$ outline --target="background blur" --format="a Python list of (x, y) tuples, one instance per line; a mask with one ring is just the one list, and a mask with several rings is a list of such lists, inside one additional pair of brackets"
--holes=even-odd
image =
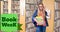
[[(19, 18), (19, 20), (18, 18), (19, 22), (21, 22), (23, 24), (22, 29), (23, 27), (23, 31), (20, 32), (26, 32), (24, 31), (29, 32), (35, 32), (35, 28), (36, 29), (33, 24), (31, 19), (34, 12), (35, 9), (36, 11), (37, 7), (37, 2), (41, 2), (46, 6), (44, 7), (50, 10), (50, 18), (48, 20), (49, 26), (48, 26), (46, 31), (49, 32), (60, 32), (60, 24), (59, 26), (60, 22), (60, 0), (25, 0), (25, 10), (24, 10), (26, 14), (27, 15), (21, 16), (20, 13), (20, 6), (19, 8), (20, 4), (20, 1), (22, 0), (16, 0), (18, 1), (14, 0), (7, 0), (9, 1), (5, 0), (7, 1), (1, 0), (3, 1), (0, 0), (0, 14), (9, 13), (17, 13)], [(23, 4), (23, 6), (24, 6), (24, 5)], [(22, 7), (22, 9), (23, 9), (23, 8)], [(24, 17), (25, 17), (25, 18), (24, 19)], [(22, 20), (21, 21), (21, 19), (22, 19)], [(24, 21), (24, 22), (23, 23), (23, 21)], [(25, 24), (26, 24), (26, 25), (25, 26)], [(25, 29), (26, 29), (26, 30), (25, 31)]]

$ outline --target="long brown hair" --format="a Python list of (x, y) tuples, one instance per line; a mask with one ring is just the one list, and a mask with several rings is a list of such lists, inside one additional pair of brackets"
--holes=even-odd
[[(45, 12), (43, 3), (38, 3), (38, 7), (40, 5), (42, 5), (43, 9), (42, 13), (43, 13), (45, 17)], [(38, 8), (38, 16), (39, 16), (41, 12)]]

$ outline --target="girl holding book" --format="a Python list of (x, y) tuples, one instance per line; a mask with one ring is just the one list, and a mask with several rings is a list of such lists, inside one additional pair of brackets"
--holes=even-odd
[(35, 11), (32, 17), (32, 21), (36, 28), (36, 32), (46, 32), (46, 26), (48, 26), (48, 22), (46, 16), (48, 16), (46, 11), (45, 10), (43, 3), (38, 3), (37, 6), (38, 4), (38, 9), (36, 10)]

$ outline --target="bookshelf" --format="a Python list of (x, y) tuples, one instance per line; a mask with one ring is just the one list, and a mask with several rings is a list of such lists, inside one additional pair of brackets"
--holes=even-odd
[(54, 21), (55, 25), (54, 28), (55, 32), (60, 32), (59, 29), (60, 31), (60, 24), (59, 26), (60, 20), (60, 0), (55, 0), (55, 23)]
[(3, 1), (3, 13), (8, 13), (8, 1)]

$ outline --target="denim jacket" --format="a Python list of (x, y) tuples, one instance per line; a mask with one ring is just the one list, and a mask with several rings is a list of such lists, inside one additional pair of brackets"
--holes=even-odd
[[(34, 13), (32, 16), (32, 21), (35, 26), (37, 26), (36, 20), (35, 22), (34, 19), (37, 15), (38, 11), (36, 9)], [(48, 16), (46, 10), (45, 13), (46, 17), (45, 15), (46, 26), (48, 26), (48, 22), (46, 16)]]

